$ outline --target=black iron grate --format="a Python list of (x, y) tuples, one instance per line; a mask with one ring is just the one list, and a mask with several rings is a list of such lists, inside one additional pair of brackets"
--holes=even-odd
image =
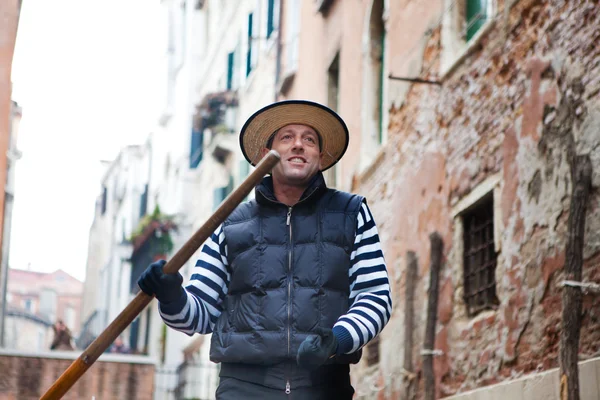
[(464, 239), (464, 296), (468, 315), (472, 316), (481, 311), (491, 309), (496, 309), (499, 303), (496, 293), (496, 287), (495, 274), (497, 257), (494, 245), (494, 220), (493, 197), (491, 193), (463, 214)]

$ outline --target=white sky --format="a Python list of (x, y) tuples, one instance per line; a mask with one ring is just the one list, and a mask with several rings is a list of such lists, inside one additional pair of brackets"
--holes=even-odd
[(79, 279), (84, 280), (89, 230), (93, 219), (95, 200), (100, 191), (101, 159), (113, 159), (123, 145), (142, 142), (153, 127), (158, 115), (157, 87), (161, 79), (157, 71), (164, 53), (158, 44), (161, 33), (159, 0), (106, 0), (102, 1), (80, 0), (25, 0), (22, 7), (12, 72), (13, 98), (24, 110), (19, 132), (18, 147), (24, 154), (17, 163), (10, 254), (10, 266), (48, 272), (61, 268)]

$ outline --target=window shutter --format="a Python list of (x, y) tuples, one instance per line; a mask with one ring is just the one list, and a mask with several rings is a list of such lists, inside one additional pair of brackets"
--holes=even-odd
[(233, 86), (233, 76), (234, 68), (235, 54), (234, 52), (230, 52), (229, 54), (228, 52), (227, 71), (227, 90), (232, 90)]
[(268, 0), (267, 17), (267, 38), (271, 38), (270, 37), (273, 32), (275, 28), (274, 19), (274, 14), (275, 0)]
[(252, 52), (253, 42), (252, 38), (253, 28), (253, 13), (248, 14), (248, 37), (247, 35), (248, 41), (247, 55), (246, 64), (246, 76), (248, 76), (252, 70)]
[(199, 130), (192, 129), (190, 149), (190, 169), (194, 169), (197, 168), (202, 159), (203, 145), (203, 132)]
[(466, 0), (466, 40), (469, 41), (483, 25), (486, 19), (486, 14), (487, 0)]

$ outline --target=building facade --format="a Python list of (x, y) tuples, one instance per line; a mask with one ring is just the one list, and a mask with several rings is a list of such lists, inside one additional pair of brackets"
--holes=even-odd
[(10, 228), (12, 211), (14, 183), (14, 164), (19, 157), (16, 138), (22, 109), (11, 99), (12, 91), (12, 85), (11, 72), (21, 5), (21, 0), (11, 0), (3, 2), (0, 6), (0, 120), (0, 168), (0, 182), (5, 182), (5, 189), (0, 191), (0, 317), (0, 347), (3, 346), (5, 326), (6, 305), (5, 300), (6, 294), (8, 267), (8, 251), (10, 243)]
[[(297, 68), (280, 79), (288, 83), (280, 88), (281, 98), (306, 98), (335, 106), (350, 128), (351, 143), (339, 169), (341, 188), (365, 194), (378, 224), (393, 289), (394, 312), (386, 330), (366, 350), (362, 362), (351, 370), (359, 398), (398, 398), (412, 379), (419, 394), (424, 392), (423, 354), (430, 276), (430, 235), (436, 231), (443, 241), (434, 349), (434, 368), (437, 397), (444, 397), (557, 367), (566, 253), (575, 155), (589, 157), (593, 169), (592, 188), (600, 184), (599, 81), (598, 23), (600, 16), (595, 2), (541, 2), (524, 0), (446, 1), (431, 2), (367, 0), (353, 2), (339, 1), (300, 2), (299, 22), (282, 23), (282, 36), (299, 24)], [(583, 282), (600, 283), (599, 202), (597, 191), (592, 190), (588, 203), (583, 254)], [(599, 350), (597, 298), (588, 293), (584, 295), (579, 357), (582, 361), (597, 356)], [(415, 254), (419, 270), (415, 282), (413, 348), (406, 349), (405, 324), (408, 253)], [(411, 353), (412, 371), (405, 370), (405, 353)], [(294, 7), (295, 1), (289, 0), (282, 7)]]
[[(600, 185), (599, 49), (592, 44), (597, 40), (600, 15), (594, 1), (544, 3), (531, 0), (350, 1), (248, 0), (237, 2), (172, 0), (162, 2), (165, 18), (164, 109), (148, 142), (147, 176), (132, 185), (140, 185), (132, 200), (146, 192), (147, 214), (156, 208), (173, 217), (177, 229), (168, 258), (199, 228), (250, 169), (239, 151), (238, 134), (244, 121), (257, 109), (277, 99), (309, 99), (332, 107), (347, 122), (351, 137), (346, 157), (326, 174), (328, 185), (365, 195), (377, 222), (391, 280), (394, 310), (387, 329), (364, 349), (364, 359), (351, 370), (358, 398), (397, 399), (411, 386), (416, 397), (424, 394), (424, 357), (432, 355), (436, 397), (446, 397), (557, 367), (568, 231), (575, 154), (591, 159), (593, 189)], [(208, 363), (209, 336), (188, 337), (163, 327), (155, 302), (140, 317), (134, 335), (163, 366), (194, 374), (192, 365)], [(116, 211), (104, 226), (99, 216), (92, 229), (110, 237), (110, 243), (127, 243), (124, 253), (131, 255), (111, 274), (97, 280), (114, 284), (128, 264), (130, 296), (136, 277), (155, 257), (142, 248), (157, 230), (151, 227), (141, 241), (122, 241), (124, 231), (133, 230), (139, 209), (129, 207), (122, 213), (136, 215), (120, 230)], [(600, 204), (597, 190), (592, 191), (588, 202), (583, 256), (583, 281), (600, 283)], [(432, 349), (424, 347), (432, 260), (430, 236), (436, 232), (443, 242)], [(592, 295), (584, 294), (580, 360), (592, 358), (599, 352), (598, 309)], [(93, 269), (100, 271), (116, 251), (106, 242), (90, 238), (90, 261), (101, 263)], [(406, 286), (414, 287), (414, 308), (407, 308)], [(188, 279), (195, 261), (195, 255), (180, 271)], [(414, 279), (406, 272), (411, 259), (418, 268)], [(164, 382), (174, 390), (182, 380), (174, 377)], [(406, 338), (407, 314), (416, 316)], [(208, 377), (202, 385), (216, 385), (216, 380)]]
[(61, 319), (71, 332), (74, 338), (78, 336), (81, 319), (81, 306), (83, 290), (83, 283), (65, 272), (59, 269), (51, 273), (44, 273), (26, 270), (14, 269), (9, 269), (8, 279), (5, 348), (21, 351), (40, 352), (48, 351), (53, 338), (52, 325)]
[[(107, 327), (129, 302), (133, 296), (131, 288), (132, 270), (130, 258), (132, 250), (131, 238), (143, 217), (149, 214), (147, 204), (148, 171), (150, 170), (150, 156), (146, 145), (131, 145), (121, 150), (116, 159), (110, 162), (105, 162), (106, 170), (100, 184), (100, 190), (95, 206), (95, 215), (90, 229), (84, 293), (83, 297), (81, 334), (78, 340), (80, 346), (85, 347)], [(124, 338), (125, 344), (130, 345), (129, 331), (125, 331)]]

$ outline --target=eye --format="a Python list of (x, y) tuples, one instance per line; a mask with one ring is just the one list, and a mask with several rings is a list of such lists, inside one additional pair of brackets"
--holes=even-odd
[(316, 143), (315, 139), (313, 137), (309, 136), (305, 137), (305, 140), (307, 140), (311, 142), (312, 143)]

